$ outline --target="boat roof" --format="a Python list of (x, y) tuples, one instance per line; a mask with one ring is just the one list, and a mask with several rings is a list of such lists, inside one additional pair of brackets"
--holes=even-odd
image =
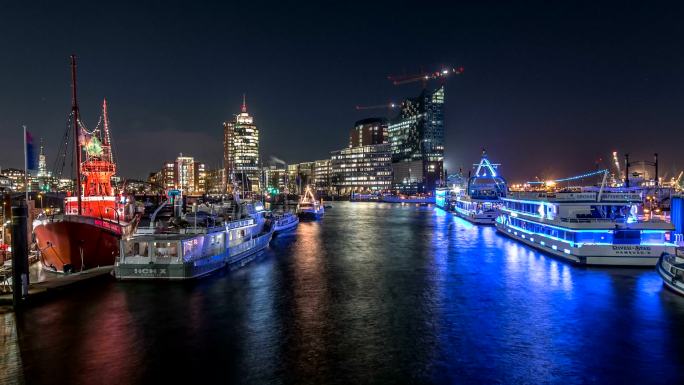
[(605, 192), (601, 194), (601, 201), (598, 200), (599, 192), (512, 192), (501, 200), (516, 201), (524, 200), (533, 201), (561, 203), (589, 203), (602, 205), (619, 204), (630, 204), (643, 203), (642, 194), (630, 192)]

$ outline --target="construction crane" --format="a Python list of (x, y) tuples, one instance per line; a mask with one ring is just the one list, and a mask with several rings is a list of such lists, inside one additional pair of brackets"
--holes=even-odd
[(388, 80), (389, 80), (395, 85), (401, 85), (421, 81), (422, 81), (425, 87), (427, 81), (437, 79), (445, 79), (452, 74), (457, 75), (463, 74), (464, 70), (463, 66), (457, 68), (443, 68), (442, 70), (433, 72), (422, 72), (418, 74), (408, 75), (392, 75), (388, 76)]
[(396, 103), (390, 102), (392, 103), (378, 105), (364, 106), (357, 105), (355, 108), (357, 110), (362, 110), (381, 109), (386, 109), (391, 110), (399, 107), (401, 105)]

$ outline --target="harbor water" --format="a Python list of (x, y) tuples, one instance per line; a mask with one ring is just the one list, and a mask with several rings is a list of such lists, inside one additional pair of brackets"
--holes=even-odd
[(429, 205), (336, 202), (321, 221), (303, 222), (293, 231), (278, 235), (262, 255), (241, 270), (223, 271), (194, 282), (118, 282), (103, 279), (62, 293), (59, 297), (32, 307), (20, 314), (4, 314), (3, 328), (13, 337), (4, 339), (3, 365), (14, 368), (27, 384), (68, 383), (72, 384), (213, 383), (269, 383), (597, 383), (678, 383), (684, 377), (684, 299), (666, 289), (653, 269), (577, 267), (552, 258), (498, 234), (493, 227), (478, 227)]

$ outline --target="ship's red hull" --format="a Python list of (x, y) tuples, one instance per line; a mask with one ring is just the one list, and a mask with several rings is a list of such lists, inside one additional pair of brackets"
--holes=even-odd
[(38, 248), (41, 254), (41, 260), (45, 268), (60, 272), (75, 272), (101, 266), (113, 265), (119, 250), (120, 238), (132, 232), (134, 226), (130, 223), (122, 223), (85, 216), (71, 215), (66, 215), (35, 221), (34, 226), (34, 232)]

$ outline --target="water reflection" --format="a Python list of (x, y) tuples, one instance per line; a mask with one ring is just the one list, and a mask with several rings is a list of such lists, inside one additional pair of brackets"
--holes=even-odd
[(294, 232), (277, 237), (263, 256), (241, 270), (216, 274), (200, 281), (187, 283), (99, 283), (66, 293), (57, 300), (30, 309), (15, 321), (26, 383), (101, 383), (204, 382), (218, 377), (237, 383), (440, 383), (677, 382), (684, 359), (684, 299), (664, 289), (652, 269), (579, 268), (537, 252), (497, 233), (493, 227), (480, 227), (431, 207), (369, 203), (336, 203), (321, 222), (303, 222)]

